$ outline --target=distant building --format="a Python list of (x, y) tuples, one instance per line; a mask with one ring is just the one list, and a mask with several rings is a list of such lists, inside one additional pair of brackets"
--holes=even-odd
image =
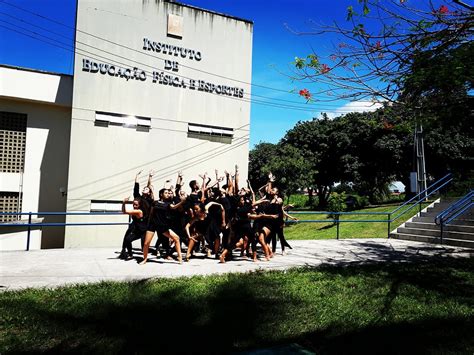
[[(188, 181), (204, 172), (233, 170), (235, 164), (239, 164), (242, 179), (246, 179), (248, 162), (253, 23), (249, 21), (174, 2), (131, 0), (120, 2), (105, 0), (79, 0), (77, 11), (76, 50), (73, 76), (43, 72), (8, 66), (0, 66), (0, 211), (81, 212), (115, 210), (122, 198), (131, 195), (136, 171), (144, 170), (140, 182), (144, 185), (149, 170), (155, 169), (155, 190), (161, 189), (165, 180), (175, 178), (180, 169)], [(122, 226), (50, 227), (33, 230), (30, 248), (92, 247), (119, 245), (126, 227)], [(79, 215), (59, 216), (44, 215), (39, 217), (46, 223), (62, 223), (127, 222), (125, 215), (95, 217)], [(0, 250), (23, 249), (26, 244), (25, 228), (0, 227)]]

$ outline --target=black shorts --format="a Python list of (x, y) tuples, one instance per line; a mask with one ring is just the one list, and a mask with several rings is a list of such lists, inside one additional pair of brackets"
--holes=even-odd
[(152, 222), (150, 222), (147, 227), (147, 231), (151, 231), (155, 232), (155, 230), (158, 234), (162, 234), (169, 231), (170, 227), (169, 226), (156, 224)]
[(234, 227), (234, 231), (236, 236), (238, 239), (242, 238), (246, 236), (250, 239), (251, 239), (254, 237), (255, 233), (253, 229), (250, 224), (251, 223), (247, 223), (245, 224), (237, 225)]

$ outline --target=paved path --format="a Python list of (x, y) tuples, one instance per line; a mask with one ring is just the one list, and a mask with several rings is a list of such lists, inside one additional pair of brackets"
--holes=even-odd
[(30, 287), (54, 287), (71, 284), (96, 282), (104, 280), (126, 281), (159, 277), (173, 277), (218, 274), (233, 272), (248, 272), (258, 270), (282, 270), (299, 266), (317, 266), (323, 264), (331, 264), (346, 265), (355, 263), (408, 261), (436, 257), (474, 257), (474, 250), (391, 239), (343, 239), (345, 240), (291, 241), (294, 250), (289, 250), (287, 256), (277, 255), (269, 262), (260, 261), (256, 263), (238, 257), (233, 261), (221, 265), (215, 259), (194, 258), (188, 263), (179, 264), (175, 261), (165, 260), (152, 256), (146, 265), (138, 265), (135, 260), (125, 261), (117, 259), (117, 250), (111, 248), (89, 249), (62, 249), (10, 252), (0, 252), (0, 290), (20, 289)]

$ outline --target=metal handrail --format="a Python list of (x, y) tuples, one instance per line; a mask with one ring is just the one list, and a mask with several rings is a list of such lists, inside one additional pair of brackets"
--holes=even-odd
[(35, 216), (44, 215), (121, 215), (124, 213), (122, 212), (116, 212), (110, 211), (108, 212), (0, 212), (0, 216), (3, 215), (37, 215)]
[[(424, 199), (448, 184), (450, 182), (453, 180), (452, 175), (452, 173), (448, 173), (448, 174), (441, 178), (431, 185), (404, 203), (393, 211), (390, 213), (393, 214), (399, 210), (424, 194), (430, 189), (435, 187), (437, 185), (444, 181), (445, 179), (449, 179), (450, 180), (444, 182), (441, 186), (438, 187), (427, 195), (426, 195), (422, 198)], [(421, 201), (423, 199), (418, 199), (417, 203)]]
[(31, 227), (43, 227), (74, 226), (94, 226), (103, 225), (107, 226), (116, 225), (127, 225), (130, 223), (120, 222), (105, 222), (83, 223), (63, 223), (59, 222), (55, 223), (51, 222), (45, 223), (32, 223), (32, 216), (49, 215), (91, 215), (95, 216), (106, 215), (124, 215), (124, 212), (0, 212), (0, 216), (17, 215), (17, 216), (28, 215), (28, 223), (18, 223), (18, 221), (0, 222), (0, 227), (6, 227), (10, 226), (21, 227), (27, 227), (26, 251), (30, 250), (31, 231)]
[(410, 207), (397, 215), (397, 216), (392, 219), (393, 222), (395, 220), (405, 213), (409, 211), (414, 207), (418, 205), (420, 206), (420, 213), (421, 211), (421, 201), (422, 203), (424, 199), (439, 191), (440, 189), (448, 184), (453, 180), (451, 179), (450, 179), (437, 188), (432, 191), (428, 194), (422, 199), (419, 200)]
[[(442, 220), (446, 220), (446, 217), (450, 215), (450, 213), (454, 212), (454, 213), (465, 204), (470, 200), (471, 200), (471, 204), (474, 196), (474, 190), (472, 190), (459, 200), (449, 206), (435, 217), (435, 223), (438, 225), (444, 221)], [(450, 222), (444, 222), (446, 224)]]
[(321, 211), (295, 211), (290, 213), (295, 214), (322, 214), (341, 215), (378, 215), (382, 214), (386, 216), (387, 212), (339, 212)]
[[(339, 239), (339, 223), (387, 223), (387, 236), (390, 237), (390, 227), (393, 222), (403, 214), (409, 211), (419, 203), (421, 211), (421, 202), (434, 193), (438, 191), (452, 181), (452, 174), (449, 173), (391, 212), (341, 212), (319, 211), (307, 211), (293, 212), (290, 214), (304, 214), (329, 215), (334, 218), (322, 220), (301, 220), (300, 223), (334, 223), (337, 227), (337, 239)], [(128, 223), (114, 222), (75, 223), (62, 223), (58, 222), (36, 223), (32, 223), (32, 216), (77, 215), (101, 216), (106, 215), (123, 215), (123, 212), (17, 212), (0, 212), (0, 216), (5, 215), (15, 215), (19, 216), (28, 215), (28, 223), (20, 223), (16, 222), (10, 223), (4, 223), (0, 222), (0, 227), (5, 226), (28, 227), (27, 250), (29, 250), (30, 232), (32, 227), (67, 226), (82, 226), (113, 225), (128, 225)], [(386, 216), (388, 219), (341, 220), (340, 217), (345, 215), (363, 215)], [(393, 214), (409, 204), (418, 199), (412, 206), (398, 215), (391, 218)], [(287, 223), (295, 223), (292, 221), (287, 221)], [(427, 194), (426, 194), (428, 190), (433, 190)], [(419, 197), (423, 195), (423, 199)]]
[(474, 202), (472, 200), (470, 203), (465, 206), (460, 210), (444, 222), (444, 224), (448, 224), (456, 218), (460, 216), (466, 212), (469, 209), (473, 206), (474, 206)]

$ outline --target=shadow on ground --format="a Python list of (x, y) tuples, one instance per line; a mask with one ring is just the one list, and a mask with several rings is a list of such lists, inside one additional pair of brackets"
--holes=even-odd
[[(396, 354), (441, 352), (466, 353), (474, 349), (472, 314), (446, 314), (439, 316), (414, 314), (411, 319), (397, 319), (394, 301), (404, 288), (411, 287), (437, 295), (440, 300), (453, 299), (460, 305), (474, 310), (474, 285), (472, 278), (474, 263), (470, 260), (440, 259), (431, 262), (401, 263), (344, 267), (327, 265), (317, 268), (307, 268), (284, 273), (277, 272), (228, 275), (210, 278), (144, 280), (131, 283), (106, 283), (63, 288), (55, 290), (28, 290), (16, 292), (6, 292), (0, 295), (0, 310), (2, 315), (0, 349), (1, 353), (17, 352), (144, 353), (200, 353), (217, 354), (259, 349), (296, 343), (319, 354), (361, 353)], [(318, 295), (322, 280), (329, 284), (344, 281), (338, 290), (352, 287), (348, 280), (360, 276), (384, 284), (387, 289), (377, 304), (375, 313), (367, 313), (368, 319), (347, 319)], [(323, 320), (323, 314), (328, 314), (330, 321)], [(359, 290), (358, 295), (372, 290)]]

